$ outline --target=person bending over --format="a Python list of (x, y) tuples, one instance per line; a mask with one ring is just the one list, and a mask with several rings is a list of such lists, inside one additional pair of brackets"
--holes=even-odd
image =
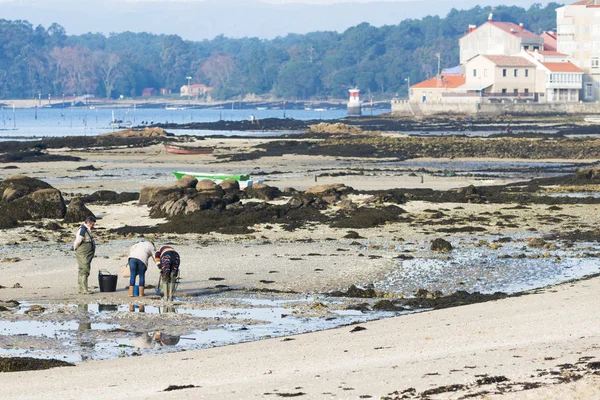
[(180, 256), (172, 247), (167, 245), (168, 246), (162, 246), (155, 254), (155, 261), (161, 273), (163, 296), (163, 300), (172, 301), (175, 289), (177, 277), (178, 277), (180, 264)]
[(149, 259), (153, 259), (156, 251), (155, 244), (151, 241), (142, 241), (133, 245), (130, 250), (128, 261), (130, 272), (129, 293), (129, 297), (133, 297), (136, 278), (136, 276), (139, 276), (139, 296), (144, 297), (145, 279), (145, 275)]

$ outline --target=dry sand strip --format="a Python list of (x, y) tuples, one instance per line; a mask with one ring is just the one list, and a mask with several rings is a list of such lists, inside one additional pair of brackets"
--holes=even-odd
[[(496, 398), (499, 386), (509, 393), (502, 398), (563, 399), (583, 399), (600, 398), (600, 379), (589, 370), (579, 381), (568, 383), (576, 375), (560, 368), (566, 364), (582, 365), (600, 361), (600, 295), (600, 277), (548, 288), (539, 293), (490, 302), (382, 320), (358, 325), (365, 330), (352, 332), (357, 326), (348, 326), (333, 330), (196, 351), (80, 363), (76, 366), (42, 371), (0, 374), (0, 399), (95, 399), (181, 398), (238, 399), (295, 397), (305, 399), (335, 398), (340, 399), (375, 398), (413, 388), (419, 393), (446, 385), (465, 384), (467, 389), (425, 397), (436, 399), (457, 399), (469, 393), (480, 393), (474, 398)], [(485, 377), (507, 377), (506, 382), (475, 385), (476, 380)], [(511, 393), (525, 382), (540, 383), (540, 388)], [(196, 387), (164, 392), (171, 385), (192, 385)]]

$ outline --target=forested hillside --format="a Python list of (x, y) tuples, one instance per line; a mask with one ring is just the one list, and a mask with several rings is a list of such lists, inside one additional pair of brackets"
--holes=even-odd
[(56, 23), (47, 28), (32, 25), (25, 21), (0, 20), (0, 98), (32, 98), (52, 96), (92, 94), (101, 97), (139, 97), (144, 88), (170, 88), (175, 94), (192, 76), (192, 83), (203, 83), (214, 88), (212, 97), (218, 99), (242, 98), (249, 94), (273, 96), (290, 99), (314, 99), (345, 98), (349, 87), (358, 86), (364, 94), (378, 100), (406, 94), (406, 76), (414, 83), (434, 75), (437, 70), (437, 53), (441, 53), (441, 68), (458, 65), (458, 40), (467, 30), (469, 24), (482, 25), (491, 11), (496, 21), (521, 22), (534, 33), (555, 29), (557, 3), (550, 3), (544, 9), (538, 3), (527, 10), (519, 7), (475, 7), (469, 10), (452, 10), (445, 18), (427, 17), (420, 20), (405, 20), (394, 26), (373, 27), (366, 22), (342, 32), (316, 32), (302, 35), (292, 34), (271, 40), (252, 38), (233, 39), (219, 36), (211, 40), (197, 41), (182, 40), (179, 36), (124, 32), (105, 36), (101, 34), (68, 35), (64, 28)]

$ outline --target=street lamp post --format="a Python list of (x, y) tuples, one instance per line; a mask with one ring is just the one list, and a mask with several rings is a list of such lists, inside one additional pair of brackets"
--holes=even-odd
[(407, 82), (407, 89), (408, 99), (410, 102), (410, 76), (409, 76), (403, 80), (406, 82)]

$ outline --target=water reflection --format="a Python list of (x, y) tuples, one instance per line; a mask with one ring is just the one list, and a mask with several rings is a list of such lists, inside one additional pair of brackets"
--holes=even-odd
[(167, 334), (163, 332), (158, 331), (154, 332), (144, 332), (135, 337), (130, 339), (131, 344), (135, 347), (139, 349), (150, 349), (155, 347), (166, 346), (174, 346), (178, 344), (181, 338), (180, 336)]

